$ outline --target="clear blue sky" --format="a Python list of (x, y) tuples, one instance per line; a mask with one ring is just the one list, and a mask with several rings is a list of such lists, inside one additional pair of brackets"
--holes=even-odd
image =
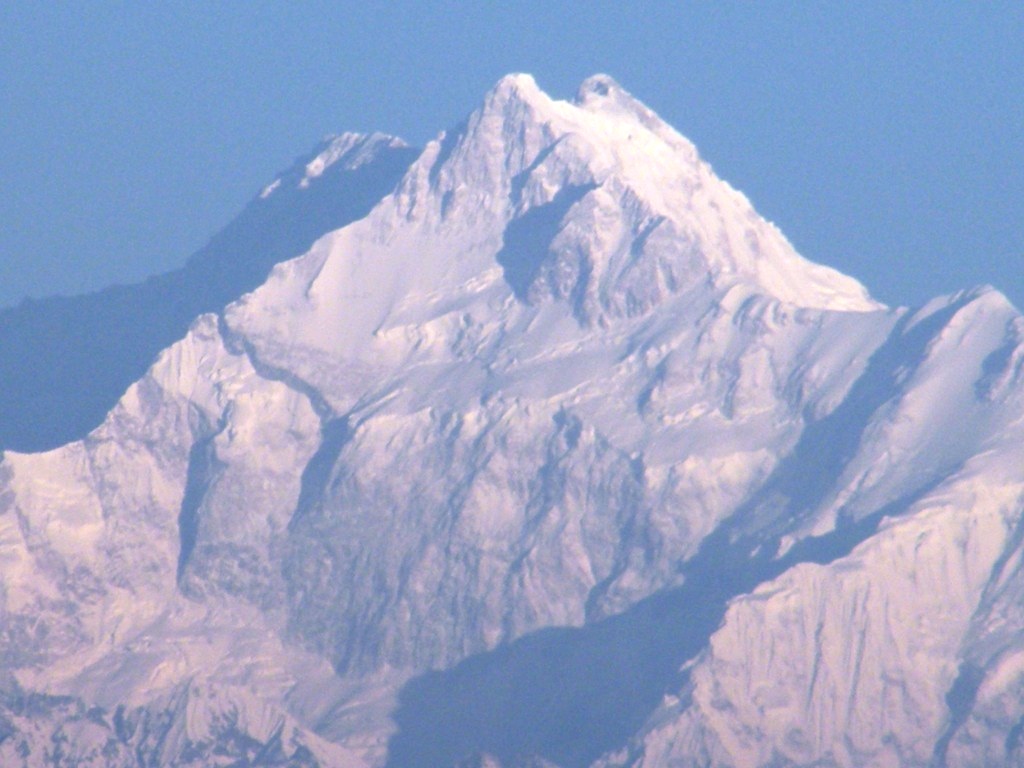
[(747, 194), (762, 213), (779, 225), (804, 255), (861, 278), (878, 298), (891, 303), (918, 303), (935, 294), (991, 282), (1024, 308), (1024, 3), (633, 3), (532, 1), (515, 3), (4, 3), (0, 16), (0, 306), (56, 292), (70, 293), (133, 280), (178, 266), (280, 170), (329, 132), (382, 129), (419, 144), (464, 117), (502, 74), (527, 70), (554, 96), (569, 96), (586, 75), (606, 71), (695, 142), (720, 175)]

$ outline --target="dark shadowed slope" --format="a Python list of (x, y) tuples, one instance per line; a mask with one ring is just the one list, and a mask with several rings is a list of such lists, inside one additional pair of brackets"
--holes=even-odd
[(348, 135), (335, 138), (298, 162), (180, 269), (133, 285), (112, 287), (87, 295), (30, 300), (0, 312), (0, 448), (28, 451), (47, 450), (82, 437), (97, 426), (129, 385), (143, 375), (158, 352), (184, 335), (195, 316), (218, 309), (261, 284), (274, 264), (305, 252), (318, 237), (363, 217), (398, 181), (419, 151), (391, 137)]

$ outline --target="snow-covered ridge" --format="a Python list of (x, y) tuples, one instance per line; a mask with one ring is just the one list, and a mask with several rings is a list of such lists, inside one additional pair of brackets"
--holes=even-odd
[(326, 137), (314, 152), (313, 157), (299, 167), (299, 164), (263, 188), (259, 195), (259, 199), (266, 199), (282, 186), (300, 189), (308, 189), (312, 180), (321, 176), (330, 166), (336, 166), (342, 170), (353, 171), (375, 160), (383, 150), (408, 148), (408, 144), (400, 138), (377, 132), (370, 134), (347, 132), (338, 135)]
[[(322, 145), (280, 175), (276, 194), (257, 197), (182, 268), (133, 285), (115, 286), (96, 293), (30, 302), (0, 312), (3, 343), (0, 347), (0, 380), (4, 385), (4, 397), (0, 401), (0, 447), (30, 452), (49, 449), (83, 438), (100, 424), (128, 387), (143, 375), (161, 350), (183, 337), (197, 315), (216, 311), (262, 284), (275, 264), (306, 252), (318, 237), (364, 217), (381, 198), (391, 192), (419, 151), (405, 146), (403, 141), (390, 136), (345, 134)], [(307, 165), (320, 169), (319, 176), (307, 177)]]
[[(800, 258), (776, 229), (759, 218), (744, 197), (715, 177), (690, 143), (607, 76), (599, 75), (584, 81), (574, 102), (553, 100), (543, 93), (529, 75), (511, 75), (500, 81), (484, 100), (484, 106), (470, 117), (461, 135), (445, 135), (436, 148), (428, 147), (421, 159), (438, 197), (450, 208), (457, 204), (459, 185), (488, 178), (489, 189), (473, 184), (484, 205), (503, 206), (510, 195), (518, 205), (513, 211), (518, 218), (532, 208), (551, 203), (555, 189), (592, 185), (596, 188), (576, 202), (581, 209), (590, 203), (600, 211), (626, 202), (642, 208), (647, 219), (677, 228), (673, 235), (691, 240), (706, 263), (699, 265), (714, 276), (750, 282), (753, 288), (796, 305), (861, 310), (877, 309), (862, 287), (848, 277)], [(487, 168), (502, 157), (512, 163), (503, 168)], [(422, 199), (422, 189), (408, 190)], [(615, 201), (602, 200), (609, 193)]]
[[(296, 163), (251, 208), (279, 212), (253, 242), (284, 226), (301, 228), (312, 248), (283, 257), (256, 290), (194, 320), (86, 438), (42, 454), (5, 453), (0, 471), (0, 761), (4, 765), (307, 765), (340, 766), (503, 765), (758, 766), (1019, 765), (1022, 746), (1021, 514), (1024, 501), (1024, 318), (993, 289), (969, 290), (912, 310), (883, 308), (852, 279), (805, 260), (700, 160), (694, 146), (604, 74), (587, 79), (572, 102), (550, 99), (526, 74), (504, 77), (465, 121), (416, 152), (390, 136), (342, 134)], [(376, 180), (353, 220), (335, 207), (352, 200), (351, 179)]]

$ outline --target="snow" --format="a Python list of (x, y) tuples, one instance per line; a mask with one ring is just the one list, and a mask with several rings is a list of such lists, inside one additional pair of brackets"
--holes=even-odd
[[(71, 697), (17, 730), (38, 746), (76, 719), (76, 706), (103, 710), (74, 740), (96, 762), (103, 740), (162, 762), (256, 748), (292, 759), (301, 745), (324, 765), (453, 764), (473, 754), (496, 763), (531, 755), (555, 764), (706, 765), (924, 765), (944, 755), (963, 764), (991, 760), (1024, 713), (1019, 687), (1024, 619), (1020, 562), (1023, 318), (988, 288), (941, 298), (917, 310), (884, 308), (853, 279), (806, 260), (700, 159), (694, 146), (604, 74), (586, 79), (573, 102), (553, 100), (522, 74), (504, 77), (460, 128), (439, 135), (365, 217), (322, 235), (306, 253), (277, 265), (262, 286), (192, 324), (86, 439), (43, 454), (5, 453), (0, 480), (0, 650), (22, 690)], [(263, 190), (259, 198), (308, 214), (302, 196), (333, 167), (357, 168), (396, 139), (343, 133)], [(974, 668), (982, 670), (974, 699), (952, 706), (946, 696)], [(112, 712), (135, 724), (118, 735)]]

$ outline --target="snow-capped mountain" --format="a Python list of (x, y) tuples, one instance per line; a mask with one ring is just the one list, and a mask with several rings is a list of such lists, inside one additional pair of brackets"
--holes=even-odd
[[(6, 676), (0, 686), (0, 761), (3, 765), (642, 766), (986, 766), (1024, 763), (1024, 634), (1021, 506), (1024, 474), (1024, 318), (994, 289), (971, 290), (913, 310), (882, 307), (854, 280), (806, 260), (701, 160), (692, 145), (605, 75), (586, 80), (573, 101), (552, 100), (525, 74), (503, 78), (470, 117), (417, 152), (388, 137), (339, 137), (272, 183), (228, 231), (280, 261), (260, 285), (231, 282), (233, 292), (166, 348), (89, 435), (42, 454), (5, 453), (0, 470), (0, 645)], [(374, 201), (338, 217), (332, 172), (352, 195), (360, 168), (380, 183)], [(249, 234), (255, 212), (273, 207), (260, 234)]]
[(114, 286), (92, 294), (24, 302), (19, 306), (0, 310), (0, 379), (5, 387), (0, 405), (0, 447), (21, 451), (46, 451), (80, 438), (99, 425), (131, 384), (143, 376), (159, 351), (182, 338), (197, 315), (216, 311), (263, 283), (273, 265), (306, 250), (323, 234), (363, 217), (395, 185), (419, 151), (390, 136), (346, 134), (329, 138), (275, 181), (275, 194), (261, 195), (180, 269), (133, 285)]

